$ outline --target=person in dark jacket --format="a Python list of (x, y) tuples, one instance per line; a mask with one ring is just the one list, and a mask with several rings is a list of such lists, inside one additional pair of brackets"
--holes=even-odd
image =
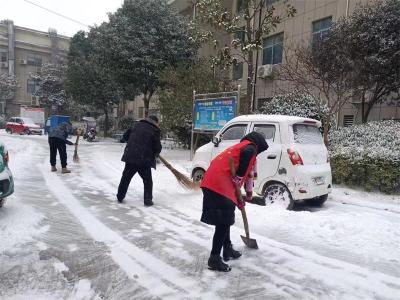
[[(248, 134), (237, 144), (225, 150), (212, 160), (210, 165), (204, 176), (201, 186), (203, 193), (203, 208), (201, 221), (207, 224), (215, 226), (215, 232), (213, 237), (211, 253), (208, 262), (209, 269), (219, 271), (227, 272), (231, 270), (230, 266), (222, 261), (220, 254), (223, 248), (223, 259), (226, 261), (239, 258), (242, 254), (238, 251), (234, 250), (230, 238), (230, 226), (234, 224), (235, 218), (235, 206), (243, 210), (245, 203), (238, 200), (235, 194), (235, 185), (240, 187), (246, 182), (246, 197), (245, 201), (251, 201), (252, 197), (252, 175), (253, 177), (256, 161), (256, 156), (263, 151), (267, 150), (268, 146), (263, 135), (257, 132), (253, 132)], [(232, 176), (229, 161), (233, 157), (236, 172), (236, 176)]]
[(53, 172), (57, 171), (56, 165), (56, 161), (57, 151), (58, 151), (60, 157), (62, 169), (63, 174), (72, 172), (67, 168), (67, 159), (66, 144), (71, 145), (75, 145), (71, 141), (67, 140), (69, 134), (72, 130), (71, 124), (65, 122), (60, 124), (56, 127), (50, 130), (48, 136), (48, 141), (50, 149), (50, 157), (51, 171)]
[(121, 160), (125, 162), (125, 167), (118, 189), (117, 198), (118, 202), (122, 203), (126, 195), (132, 177), (138, 172), (144, 182), (144, 205), (149, 206), (153, 205), (152, 196), (153, 185), (151, 169), (156, 167), (156, 160), (162, 149), (160, 133), (161, 133), (158, 124), (158, 118), (155, 116), (149, 116), (148, 118), (141, 120), (133, 125), (125, 132), (121, 140), (123, 142), (128, 142)]

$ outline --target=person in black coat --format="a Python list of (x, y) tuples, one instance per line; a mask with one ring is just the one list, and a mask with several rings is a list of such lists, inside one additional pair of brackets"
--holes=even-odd
[(161, 132), (158, 126), (158, 118), (155, 116), (149, 116), (148, 118), (141, 120), (130, 127), (124, 134), (120, 142), (127, 142), (127, 146), (126, 146), (121, 160), (126, 163), (118, 189), (117, 198), (119, 203), (122, 203), (126, 195), (132, 177), (138, 172), (144, 182), (144, 205), (149, 206), (153, 205), (152, 196), (153, 183), (152, 179), (151, 168), (156, 168), (156, 158), (160, 153), (162, 149), (161, 140)]

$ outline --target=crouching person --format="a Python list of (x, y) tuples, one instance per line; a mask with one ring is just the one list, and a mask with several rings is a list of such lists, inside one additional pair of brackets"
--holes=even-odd
[[(203, 209), (201, 221), (207, 224), (215, 226), (215, 232), (213, 237), (211, 253), (208, 262), (209, 269), (224, 272), (228, 272), (232, 269), (228, 264), (224, 263), (221, 257), (221, 251), (223, 248), (223, 258), (226, 262), (231, 259), (236, 259), (241, 256), (241, 252), (234, 250), (230, 238), (230, 227), (235, 223), (235, 207), (242, 209), (245, 204), (237, 199), (235, 193), (235, 185), (241, 187), (251, 176), (256, 160), (256, 156), (263, 151), (267, 150), (268, 146), (263, 135), (256, 132), (252, 132), (247, 135), (237, 144), (227, 149), (213, 159), (209, 167), (204, 176), (201, 186), (203, 193)], [(236, 176), (232, 177), (229, 161), (233, 157), (236, 172)], [(247, 184), (246, 189), (247, 193), (246, 197), (246, 201), (251, 201), (251, 187)]]

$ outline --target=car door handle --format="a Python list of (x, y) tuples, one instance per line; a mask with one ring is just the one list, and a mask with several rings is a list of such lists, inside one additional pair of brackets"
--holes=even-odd
[(267, 158), (268, 159), (276, 159), (277, 156), (274, 154), (270, 154), (272, 155), (268, 155)]

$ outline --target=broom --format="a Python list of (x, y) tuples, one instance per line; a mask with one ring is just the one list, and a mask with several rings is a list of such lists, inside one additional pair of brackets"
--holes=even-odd
[(79, 163), (79, 158), (77, 150), (78, 146), (79, 138), (80, 137), (81, 131), (79, 128), (77, 131), (77, 135), (76, 140), (74, 153), (73, 157), (73, 161), (76, 163)]
[(185, 175), (181, 173), (177, 170), (167, 161), (161, 156), (159, 156), (159, 158), (164, 165), (171, 171), (179, 183), (185, 188), (191, 190), (196, 190), (200, 188), (200, 183), (195, 182), (189, 178)]

